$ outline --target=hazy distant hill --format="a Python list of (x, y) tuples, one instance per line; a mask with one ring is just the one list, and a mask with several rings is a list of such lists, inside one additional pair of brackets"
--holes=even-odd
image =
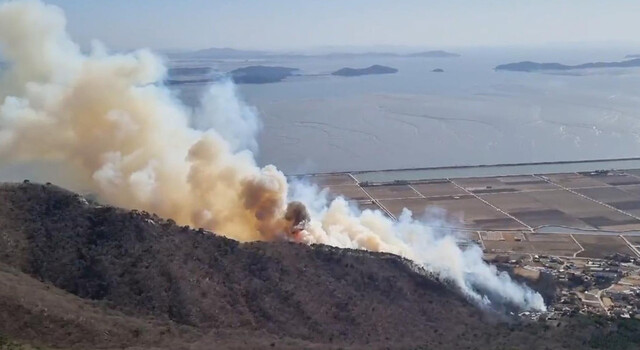
[(349, 52), (309, 53), (282, 52), (270, 51), (244, 50), (240, 50), (228, 48), (211, 48), (190, 52), (186, 52), (170, 54), (170, 56), (182, 56), (200, 58), (223, 59), (258, 59), (262, 58), (281, 59), (312, 58), (341, 58), (364, 57), (406, 57), (439, 58), (446, 58), (459, 57), (459, 54), (440, 50), (426, 51), (411, 53), (400, 53), (371, 51), (367, 52)]
[(569, 70), (582, 69), (605, 68), (619, 68), (640, 67), (640, 58), (618, 62), (602, 62), (588, 63), (577, 65), (566, 65), (558, 63), (540, 63), (528, 61), (499, 65), (495, 67), (495, 70), (501, 70), (514, 71), (529, 72), (547, 70)]
[(405, 54), (401, 54), (389, 52), (375, 52), (353, 53), (339, 53), (341, 52), (318, 55), (316, 57), (342, 58), (355, 57), (413, 57), (436, 58), (441, 58), (460, 57), (459, 54), (439, 50), (437, 51), (428, 51), (412, 53)]
[(215, 349), (464, 349), (475, 350), (498, 349), (635, 349), (640, 340), (640, 322), (633, 320), (612, 321), (576, 316), (549, 323), (511, 320), (470, 304), (459, 293), (425, 274), (409, 261), (390, 254), (281, 242), (240, 243), (205, 231), (177, 226), (174, 222), (151, 214), (99, 205), (57, 186), (30, 184), (0, 184), (0, 349), (34, 349), (24, 343), (44, 348), (69, 349), (190, 349), (194, 350)]
[(367, 75), (384, 74), (391, 74), (399, 72), (397, 69), (389, 67), (378, 65), (373, 65), (366, 68), (343, 68), (336, 71), (330, 74), (337, 76), (343, 76), (347, 77)]
[(435, 51), (428, 51), (415, 53), (411, 54), (407, 54), (406, 56), (411, 57), (422, 57), (441, 58), (456, 57), (460, 57), (460, 55), (455, 53), (446, 52), (446, 51), (437, 50)]
[(626, 55), (625, 58), (630, 59), (636, 58), (640, 58), (640, 54), (628, 54), (630, 55)]
[(189, 56), (225, 59), (245, 59), (259, 57), (265, 55), (269, 53), (263, 51), (245, 50), (240, 50), (229, 48), (209, 48), (189, 53)]

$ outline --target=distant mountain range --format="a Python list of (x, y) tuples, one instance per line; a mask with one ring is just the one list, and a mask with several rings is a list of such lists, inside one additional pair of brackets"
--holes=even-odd
[(439, 58), (446, 58), (459, 57), (459, 54), (440, 50), (425, 51), (410, 53), (376, 52), (364, 52), (360, 53), (338, 52), (315, 54), (293, 53), (287, 53), (267, 51), (247, 50), (240, 50), (229, 48), (209, 48), (201, 50), (189, 52), (175, 53), (170, 54), (170, 56), (188, 57), (195, 58), (228, 59), (245, 59), (268, 58), (313, 58), (317, 57), (326, 58), (374, 57), (406, 57)]
[(334, 53), (312, 56), (309, 57), (334, 57), (338, 58), (349, 57), (365, 57), (363, 56), (372, 57), (413, 57), (436, 58), (443, 58), (460, 57), (460, 55), (455, 53), (445, 52), (447, 51), (436, 50), (438, 51), (430, 51), (418, 52), (406, 54), (402, 54), (387, 52), (376, 52), (354, 53)]
[(200, 50), (193, 52), (185, 53), (185, 55), (193, 57), (220, 58), (218, 59), (239, 59), (259, 57), (269, 55), (269, 53), (264, 51), (243, 50), (239, 50), (230, 48), (210, 48), (206, 49)]
[(439, 58), (458, 57), (462, 56), (460, 54), (447, 52), (445, 51), (437, 50), (435, 51), (430, 51), (420, 52), (409, 54), (403, 56), (412, 57), (424, 57)]
[(566, 65), (558, 63), (540, 63), (528, 61), (499, 65), (495, 67), (495, 71), (502, 70), (510, 71), (529, 72), (551, 70), (563, 70), (561, 71), (580, 69), (607, 68), (619, 68), (640, 67), (640, 58), (634, 59), (618, 62), (603, 62), (587, 63), (576, 65)]

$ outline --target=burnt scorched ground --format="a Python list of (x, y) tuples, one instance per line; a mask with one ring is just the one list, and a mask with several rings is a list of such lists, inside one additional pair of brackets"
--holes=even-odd
[[(471, 305), (455, 291), (436, 280), (415, 272), (410, 263), (393, 255), (287, 243), (256, 243), (244, 244), (199, 230), (193, 230), (147, 214), (92, 204), (75, 194), (53, 186), (29, 184), (7, 185), (0, 186), (0, 348), (20, 348), (20, 344), (51, 348), (101, 349), (115, 348), (148, 349), (279, 348), (510, 349), (605, 348), (613, 342), (607, 340), (617, 328), (606, 320), (600, 324), (579, 317), (562, 321), (552, 328), (547, 324), (510, 322)], [(623, 347), (632, 344), (634, 332), (618, 341)]]

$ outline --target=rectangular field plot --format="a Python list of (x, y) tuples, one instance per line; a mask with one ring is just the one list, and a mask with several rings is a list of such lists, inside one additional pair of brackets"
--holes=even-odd
[(495, 194), (490, 194), (480, 195), (480, 197), (495, 206), (507, 212), (516, 211), (527, 211), (548, 209), (547, 205), (539, 201), (527, 193), (499, 193)]
[(632, 245), (636, 246), (640, 246), (640, 235), (625, 235), (625, 237)]
[(544, 255), (563, 256), (573, 256), (574, 253), (580, 250), (579, 246), (575, 242), (569, 234), (548, 234), (526, 233), (527, 238), (533, 246), (536, 254)]
[(480, 231), (480, 236), (483, 240), (488, 241), (504, 241), (505, 239), (503, 232), (497, 231)]
[(297, 177), (299, 176), (293, 176), (292, 178), (300, 179), (300, 180), (309, 182), (317, 185), (321, 187), (329, 186), (344, 185), (357, 185), (357, 183), (352, 177), (347, 174), (319, 174), (317, 175), (308, 175)]
[(353, 203), (362, 211), (367, 210), (377, 210), (382, 211), (382, 209), (376, 204), (373, 201), (367, 200), (363, 201), (358, 201)]
[(460, 235), (468, 239), (475, 241), (479, 241), (480, 239), (480, 233), (477, 231), (463, 231), (465, 232), (461, 232)]
[(529, 191), (548, 190), (557, 189), (557, 187), (537, 177), (529, 175), (524, 176), (514, 176), (500, 177), (498, 178), (504, 186), (512, 187), (519, 191)]
[(528, 175), (524, 176), (491, 177), (485, 178), (467, 178), (453, 179), (452, 181), (469, 191), (476, 194), (499, 193), (539, 190), (547, 190), (557, 188), (553, 185), (548, 183), (543, 180), (533, 176)]
[(363, 188), (375, 199), (389, 199), (406, 198), (410, 198), (421, 197), (420, 194), (415, 191), (410, 187), (406, 185), (382, 185), (378, 186), (368, 186)]
[(521, 221), (534, 228), (544, 226), (559, 226), (584, 229), (588, 229), (592, 228), (588, 224), (581, 220), (576, 219), (561, 211), (556, 209), (543, 209), (545, 210), (509, 212), (509, 214)]
[(486, 230), (497, 229), (524, 229), (524, 227), (515, 221), (474, 197), (459, 198), (461, 199), (434, 200), (422, 198), (395, 200), (381, 200), (380, 203), (390, 211), (393, 215), (399, 215), (405, 207), (413, 212), (415, 216), (419, 217), (429, 208), (433, 209), (436, 208), (443, 212), (450, 224), (455, 225)]
[(624, 191), (616, 187), (610, 186), (606, 187), (596, 187), (592, 188), (576, 189), (575, 191), (595, 200), (606, 203), (621, 202), (630, 201), (634, 201), (640, 200), (640, 196), (638, 196), (632, 193)]
[(563, 190), (552, 190), (554, 191), (515, 193), (489, 194), (481, 196), (483, 199), (506, 212), (519, 220), (532, 227), (537, 227), (546, 225), (562, 226), (585, 229), (591, 229), (591, 226), (555, 207), (545, 200), (541, 200), (536, 194), (541, 193), (547, 193), (546, 197), (561, 196), (569, 195), (581, 198)]
[(547, 174), (540, 176), (545, 177), (554, 183), (564, 187), (573, 189), (578, 188), (592, 187), (596, 187), (603, 186), (603, 183), (594, 179), (590, 177), (579, 174), (573, 173), (561, 173), (559, 174)]
[(458, 246), (464, 249), (468, 248), (473, 245), (477, 246), (482, 248), (482, 244), (480, 242), (479, 236), (478, 232), (474, 231), (465, 231), (463, 232), (459, 232), (455, 233), (457, 240)]
[(638, 177), (640, 177), (640, 169), (626, 169), (628, 170), (623, 170), (624, 173), (637, 176)]
[(426, 197), (443, 196), (457, 196), (466, 194), (466, 192), (453, 184), (449, 182), (438, 182), (434, 183), (425, 183), (411, 184), (412, 187), (421, 194)]
[(621, 186), (616, 186), (617, 188), (626, 192), (634, 194), (640, 197), (640, 185), (619, 185)]
[(574, 238), (580, 243), (585, 250), (576, 255), (580, 257), (602, 258), (617, 253), (635, 256), (626, 243), (618, 235), (610, 235), (604, 236), (581, 234), (573, 234)]
[(605, 175), (594, 175), (588, 176), (593, 179), (609, 185), (625, 185), (640, 184), (640, 178), (625, 174), (609, 174)]
[(527, 194), (551, 208), (562, 212), (573, 218), (577, 219), (594, 228), (609, 230), (628, 230), (636, 227), (640, 228), (640, 221), (590, 200), (567, 191), (546, 191), (542, 192), (532, 192)]
[(340, 196), (341, 196), (349, 200), (357, 200), (355, 201), (364, 200), (370, 200), (369, 196), (357, 185), (338, 185), (336, 186), (327, 186), (326, 188), (328, 189), (330, 198), (334, 198)]
[(490, 253), (507, 253), (511, 252), (516, 253), (535, 253), (535, 248), (526, 238), (522, 233), (500, 233), (499, 237), (500, 239), (489, 240), (484, 238), (496, 238), (491, 236), (492, 232), (482, 232), (483, 242), (487, 252)]

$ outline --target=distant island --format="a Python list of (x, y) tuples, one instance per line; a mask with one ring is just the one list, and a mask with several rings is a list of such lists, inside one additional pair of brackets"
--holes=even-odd
[(168, 70), (168, 77), (165, 81), (165, 84), (170, 85), (199, 84), (205, 84), (223, 80), (225, 76), (230, 77), (236, 84), (259, 84), (279, 82), (292, 75), (299, 69), (295, 68), (271, 66), (250, 66), (239, 68), (231, 71), (226, 74), (214, 71), (211, 67), (175, 67)]
[(397, 69), (389, 67), (378, 65), (373, 65), (366, 68), (343, 68), (336, 71), (330, 74), (337, 76), (343, 76), (347, 77), (367, 75), (386, 74), (391, 74), (399, 72)]
[(167, 72), (168, 76), (172, 77), (177, 76), (198, 76), (211, 74), (214, 70), (210, 67), (172, 67), (174, 68), (169, 68)]
[(433, 69), (432, 72), (439, 73), (445, 72), (444, 71), (444, 70), (440, 68), (435, 68), (437, 69)]
[(210, 67), (173, 67), (168, 69), (167, 74), (167, 79), (165, 80), (165, 84), (170, 85), (197, 84), (210, 83), (220, 80), (221, 76)]
[(580, 69), (605, 68), (619, 68), (640, 67), (640, 58), (618, 62), (603, 62), (587, 63), (576, 65), (566, 65), (558, 63), (540, 63), (528, 61), (499, 65), (495, 67), (496, 71), (500, 70), (524, 72), (529, 72), (549, 70), (560, 70), (562, 71)]
[(231, 71), (229, 74), (234, 82), (238, 84), (261, 84), (279, 82), (292, 75), (295, 72), (299, 70), (297, 68), (266, 66), (248, 66)]
[(628, 54), (630, 55), (626, 55), (625, 58), (628, 59), (640, 58), (640, 54)]

